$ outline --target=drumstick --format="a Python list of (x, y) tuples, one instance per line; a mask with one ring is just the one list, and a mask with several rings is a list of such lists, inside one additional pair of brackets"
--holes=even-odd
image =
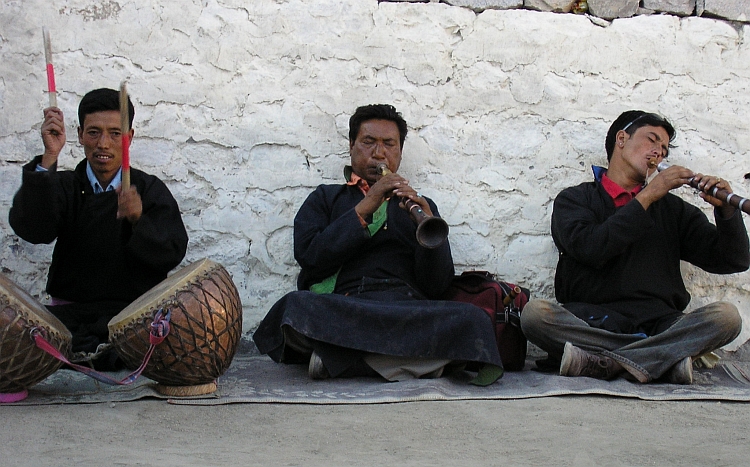
[(51, 45), (49, 32), (45, 26), (43, 32), (44, 45), (48, 85), (49, 107), (57, 107), (56, 88), (55, 84), (54, 69), (52, 61)]
[(129, 189), (130, 185), (130, 161), (129, 148), (130, 144), (129, 137), (129, 117), (128, 96), (124, 80), (121, 84), (119, 96), (120, 100), (121, 133), (122, 153), (122, 189), (125, 190)]

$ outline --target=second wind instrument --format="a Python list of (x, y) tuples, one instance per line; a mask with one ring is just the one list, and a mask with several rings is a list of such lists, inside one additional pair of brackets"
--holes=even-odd
[[(688, 185), (700, 191), (702, 191), (722, 201), (727, 203), (744, 212), (750, 215), (750, 201), (747, 199), (723, 189), (721, 189), (715, 186), (708, 191), (701, 188), (698, 182), (691, 178), (687, 184)], [(661, 161), (656, 167), (659, 172), (660, 172), (669, 168), (671, 164)], [(649, 166), (653, 166), (650, 160), (649, 162)]]
[[(419, 204), (410, 199), (406, 198), (404, 203), (412, 219), (417, 226), (416, 235), (416, 239), (421, 246), (432, 249), (437, 248), (446, 241), (449, 231), (448, 223), (442, 218), (428, 215), (424, 212)], [(381, 163), (377, 167), (378, 172), (382, 175), (386, 175), (392, 173), (385, 163)]]

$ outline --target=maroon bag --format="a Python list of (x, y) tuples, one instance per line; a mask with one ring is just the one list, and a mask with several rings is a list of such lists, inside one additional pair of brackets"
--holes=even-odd
[(496, 280), (493, 274), (486, 271), (467, 271), (455, 277), (444, 298), (448, 300), (470, 303), (484, 310), (492, 319), (494, 325), (498, 348), (502, 361), (505, 371), (520, 371), (524, 368), (527, 351), (527, 341), (520, 327), (520, 313), (530, 298), (530, 291), (510, 283)]

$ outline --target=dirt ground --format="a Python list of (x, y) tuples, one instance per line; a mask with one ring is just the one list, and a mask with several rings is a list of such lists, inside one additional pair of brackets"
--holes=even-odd
[(420, 402), (376, 405), (343, 405), (239, 404), (207, 407), (170, 405), (162, 400), (141, 400), (132, 402), (78, 405), (0, 407), (0, 464), (5, 467), (22, 466), (369, 466), (379, 465), (420, 466), (436, 465), (493, 466), (746, 466), (750, 457), (750, 404), (719, 402), (649, 402), (626, 398), (569, 396), (503, 401)]

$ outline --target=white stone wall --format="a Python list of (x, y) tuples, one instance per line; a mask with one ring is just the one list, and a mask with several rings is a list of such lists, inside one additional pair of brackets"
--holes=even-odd
[[(179, 202), (190, 238), (187, 262), (210, 256), (232, 272), (245, 308), (245, 331), (252, 331), (274, 301), (294, 287), (298, 269), (292, 255), (292, 221), (298, 207), (315, 185), (340, 182), (342, 166), (348, 161), (347, 119), (359, 104), (392, 103), (402, 112), (410, 126), (401, 170), (419, 190), (435, 199), (451, 228), (450, 236), (457, 270), (486, 269), (531, 288), (536, 297), (552, 298), (556, 251), (548, 232), (552, 201), (561, 188), (591, 179), (590, 165), (606, 163), (603, 142), (609, 123), (623, 111), (634, 108), (662, 113), (673, 121), (679, 133), (670, 161), (730, 180), (736, 192), (750, 194), (748, 148), (750, 144), (749, 101), (750, 53), (746, 27), (707, 18), (654, 15), (615, 20), (606, 27), (593, 24), (587, 17), (520, 10), (487, 10), (481, 13), (441, 3), (379, 3), (375, 0), (162, 0), (158, 2), (70, 0), (7, 0), (0, 5), (0, 240), (0, 271), (41, 297), (52, 246), (34, 246), (15, 237), (6, 217), (20, 178), (21, 165), (41, 151), (40, 128), (43, 109), (47, 104), (42, 27), (50, 28), (60, 106), (66, 112), (69, 143), (60, 158), (62, 168), (71, 168), (83, 157), (75, 135), (77, 102), (86, 91), (103, 86), (116, 88), (125, 79), (136, 107), (132, 164), (164, 179)], [(712, 276), (688, 266), (684, 270), (696, 306), (719, 298), (736, 302), (750, 321), (750, 275)], [(686, 188), (680, 192), (697, 203), (701, 201)]]

